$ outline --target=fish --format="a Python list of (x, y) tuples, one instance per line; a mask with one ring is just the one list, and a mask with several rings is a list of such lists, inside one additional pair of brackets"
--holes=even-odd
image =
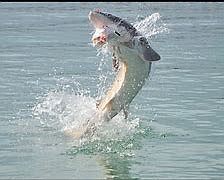
[(154, 50), (153, 50), (148, 41), (132, 24), (121, 18), (117, 16), (102, 11), (98, 9), (89, 12), (89, 20), (95, 29), (94, 33), (91, 40), (94, 47), (99, 48), (106, 46), (112, 55), (112, 61), (113, 67), (116, 72), (116, 76), (112, 84), (105, 94), (96, 104), (97, 114), (90, 118), (87, 122), (83, 129), (77, 132), (76, 131), (76, 136), (82, 137), (85, 136), (93, 135), (96, 129), (97, 122), (101, 122), (110, 121), (114, 117), (122, 110), (126, 119), (128, 118), (128, 110), (130, 104), (138, 93), (141, 90), (149, 76), (151, 69), (152, 63), (161, 59), (160, 55)]

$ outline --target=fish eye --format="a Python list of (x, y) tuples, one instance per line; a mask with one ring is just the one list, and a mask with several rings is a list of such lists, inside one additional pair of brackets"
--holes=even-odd
[(141, 44), (148, 44), (147, 39), (144, 37), (140, 37), (139, 40)]
[(146, 38), (142, 37), (140, 37), (139, 40), (143, 42), (147, 41), (146, 40)]

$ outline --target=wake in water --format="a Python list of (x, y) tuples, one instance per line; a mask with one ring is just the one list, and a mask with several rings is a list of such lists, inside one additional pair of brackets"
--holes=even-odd
[[(74, 129), (79, 129), (83, 127), (91, 117), (93, 117), (97, 110), (96, 105), (97, 100), (102, 97), (105, 90), (108, 85), (108, 76), (114, 75), (111, 71), (107, 69), (107, 61), (110, 60), (111, 56), (108, 56), (108, 51), (104, 46), (98, 53), (99, 56), (102, 56), (101, 61), (99, 61), (99, 66), (98, 70), (99, 74), (99, 79), (100, 83), (97, 85), (98, 91), (95, 99), (89, 95), (91, 94), (83, 93), (81, 92), (86, 91), (79, 88), (75, 91), (69, 93), (65, 91), (55, 91), (49, 92), (43, 100), (34, 107), (33, 112), (34, 117), (44, 126), (48, 126), (60, 131), (67, 132), (71, 131)], [(91, 139), (98, 140), (102, 138), (104, 139), (115, 139), (124, 138), (124, 136), (130, 136), (136, 132), (139, 127), (139, 118), (131, 117), (127, 120), (125, 120), (123, 115), (124, 114), (120, 113), (110, 121), (99, 126), (99, 127)], [(150, 38), (161, 33), (169, 32), (164, 23), (157, 24), (160, 18), (159, 13), (155, 13), (138, 22), (134, 23), (135, 28), (143, 34), (146, 38)]]

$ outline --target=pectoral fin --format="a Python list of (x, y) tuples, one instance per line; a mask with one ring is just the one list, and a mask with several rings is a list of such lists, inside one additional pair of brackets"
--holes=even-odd
[(156, 61), (160, 60), (160, 55), (156, 52), (148, 45), (144, 46), (142, 48), (142, 54), (139, 56), (145, 61)]

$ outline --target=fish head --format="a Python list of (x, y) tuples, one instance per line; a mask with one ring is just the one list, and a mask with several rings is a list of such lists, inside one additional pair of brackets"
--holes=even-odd
[(93, 10), (95, 11), (90, 11), (89, 15), (89, 19), (91, 23), (94, 27), (95, 29), (95, 33), (93, 34), (92, 41), (94, 46), (96, 45), (100, 45), (100, 46), (106, 43), (115, 45), (114, 44), (122, 42), (127, 42), (131, 41), (133, 37), (137, 34), (137, 30), (130, 24), (121, 18), (108, 13), (103, 12), (99, 10)]
[(90, 11), (89, 14), (89, 19), (93, 26), (97, 29), (99, 29), (103, 28), (103, 27), (108, 25), (113, 24), (113, 20), (111, 19), (109, 14), (103, 13), (101, 10), (97, 9), (98, 10)]

